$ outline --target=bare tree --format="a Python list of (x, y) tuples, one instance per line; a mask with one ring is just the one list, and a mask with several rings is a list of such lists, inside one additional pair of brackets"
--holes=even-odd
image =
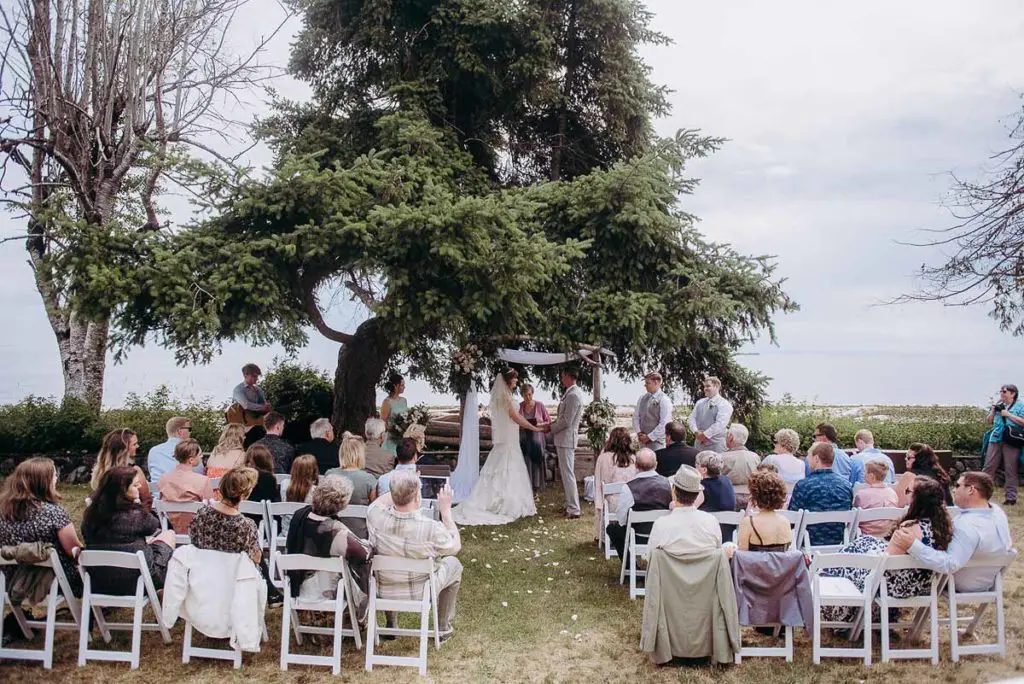
[(84, 273), (133, 256), (131, 235), (162, 229), (156, 198), (165, 182), (183, 182), (173, 171), (192, 152), (230, 164), (235, 160), (216, 151), (241, 124), (226, 113), (238, 107), (242, 94), (273, 74), (257, 59), (284, 22), (240, 55), (230, 47), (226, 38), (233, 21), (248, 0), (15, 0), (0, 5), (0, 187), (4, 190), (3, 202), (27, 220), (27, 234), (4, 238), (4, 242), (24, 238), (36, 284), (59, 347), (67, 396), (101, 405), (112, 301), (86, 311), (76, 303), (75, 291)]
[(946, 304), (963, 306), (985, 304), (991, 306), (990, 314), (1004, 330), (1016, 336), (1024, 334), (1024, 108), (1010, 131), (1011, 146), (991, 158), (995, 165), (987, 181), (975, 182), (955, 177), (950, 205), (955, 221), (950, 227), (926, 231), (934, 237), (915, 245), (943, 249), (945, 262), (937, 265), (923, 264), (917, 274), (922, 283), (919, 291), (901, 297), (895, 301), (940, 301)]

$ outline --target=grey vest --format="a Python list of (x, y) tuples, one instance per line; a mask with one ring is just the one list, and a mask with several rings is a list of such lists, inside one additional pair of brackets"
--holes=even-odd
[(639, 414), (638, 419), (641, 432), (648, 434), (658, 426), (660, 422), (660, 401), (663, 394), (660, 390), (656, 395), (646, 394), (641, 398), (638, 409)]
[[(697, 427), (698, 431), (703, 431), (712, 426), (717, 418), (718, 406), (713, 406), (710, 401), (698, 402), (694, 409), (694, 421)], [(725, 435), (723, 434), (716, 437), (708, 444), (698, 444), (695, 439), (694, 445), (698, 448), (713, 450), (719, 452), (725, 451)]]

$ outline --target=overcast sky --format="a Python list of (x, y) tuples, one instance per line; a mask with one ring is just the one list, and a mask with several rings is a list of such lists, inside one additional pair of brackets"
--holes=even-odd
[[(913, 271), (936, 253), (898, 245), (895, 241), (921, 239), (920, 229), (948, 226), (949, 214), (942, 206), (953, 172), (970, 177), (982, 173), (989, 155), (1003, 148), (1024, 88), (1024, 4), (1016, 0), (965, 2), (957, 0), (839, 3), (749, 0), (714, 3), (691, 0), (650, 0), (656, 28), (674, 39), (674, 45), (644, 50), (654, 81), (672, 87), (672, 115), (656, 123), (660, 134), (693, 127), (730, 140), (721, 152), (691, 168), (703, 180), (695, 195), (684, 199), (683, 207), (701, 217), (701, 232), (749, 253), (776, 255), (787, 289), (802, 311), (777, 319), (778, 347), (759, 341), (742, 362), (773, 377), (770, 394), (835, 404), (917, 403), (921, 404), (986, 403), (1003, 382), (1024, 382), (1015, 372), (1024, 342), (1001, 333), (984, 308), (947, 308), (937, 305), (877, 306), (880, 302), (914, 288)], [(0, 340), (0, 403), (29, 395), (61, 395), (59, 356), (19, 242), (0, 245), (0, 301), (12, 330)], [(151, 346), (132, 351), (123, 364), (108, 368), (105, 404), (118, 405), (129, 391), (144, 392), (164, 382), (180, 395), (226, 399), (243, 363), (253, 360), (266, 368), (281, 349), (229, 345), (212, 365), (176, 368), (171, 352)], [(254, 0), (235, 38), (243, 45), (281, 13), (274, 0)], [(333, 372), (338, 347), (314, 335), (298, 358)], [(606, 389), (613, 402), (632, 403), (643, 387), (609, 378)], [(285, 65), (293, 23), (266, 57), (268, 62)], [(334, 324), (351, 329), (362, 314), (341, 305), (329, 315)], [(412, 382), (409, 401), (450, 402)], [(282, 78), (278, 89), (297, 98), (306, 93), (303, 85)], [(266, 150), (255, 150), (251, 161), (266, 164)], [(4, 235), (20, 228), (4, 217)]]

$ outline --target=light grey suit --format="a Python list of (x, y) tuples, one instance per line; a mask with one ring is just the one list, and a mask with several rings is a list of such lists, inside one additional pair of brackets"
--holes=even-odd
[(571, 515), (580, 515), (581, 511), (574, 467), (574, 458), (579, 429), (583, 413), (583, 392), (575, 383), (566, 390), (557, 410), (557, 417), (550, 427), (557, 453), (560, 475), (564, 485), (566, 512)]

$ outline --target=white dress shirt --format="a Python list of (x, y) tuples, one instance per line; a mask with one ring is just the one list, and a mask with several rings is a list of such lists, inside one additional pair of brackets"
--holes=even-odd
[(970, 592), (991, 590), (995, 580), (995, 571), (987, 568), (963, 568), (976, 555), (984, 555), (1005, 552), (1011, 548), (1012, 543), (1006, 514), (997, 506), (991, 503), (988, 508), (972, 508), (962, 509), (960, 514), (953, 522), (953, 537), (946, 551), (941, 551), (925, 545), (918, 539), (908, 548), (908, 554), (934, 571), (944, 573), (954, 573), (957, 590)]
[[(673, 408), (671, 400), (665, 393), (659, 390), (657, 393), (661, 397), (657, 397), (659, 408), (659, 421), (657, 426), (653, 429), (646, 433), (651, 442), (664, 444), (665, 440), (665, 430), (667, 425), (672, 419), (672, 410)], [(646, 394), (639, 399), (633, 414), (632, 424), (634, 433), (640, 433), (640, 411), (644, 398), (656, 395)]]
[(728, 428), (734, 410), (731, 404), (718, 393), (713, 397), (700, 399), (696, 404), (688, 419), (688, 425), (693, 433), (701, 432), (696, 423), (697, 407), (709, 404), (717, 409), (715, 419), (711, 426), (704, 429), (703, 433), (708, 441), (713, 441), (717, 438), (724, 440), (724, 436)]

